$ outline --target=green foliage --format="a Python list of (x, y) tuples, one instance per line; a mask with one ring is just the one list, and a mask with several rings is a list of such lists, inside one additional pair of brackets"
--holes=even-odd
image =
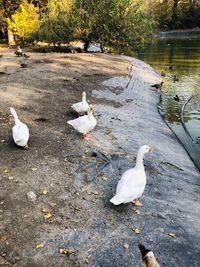
[(17, 39), (19, 43), (23, 43), (29, 40), (30, 40), (32, 34), (39, 29), (39, 19), (38, 10), (34, 5), (30, 3), (30, 4), (25, 0), (23, 0), (19, 8), (11, 17), (7, 19), (8, 26), (11, 31), (13, 32)]
[(49, 43), (58, 44), (69, 41), (71, 37), (70, 30), (70, 20), (69, 22), (70, 13), (72, 6), (72, 0), (59, 0), (61, 1), (53, 0), (49, 0), (47, 6), (46, 11), (42, 19), (40, 29), (37, 34), (36, 39), (40, 41), (48, 41)]
[(155, 0), (149, 0), (149, 8), (153, 10), (160, 29), (164, 29), (165, 30), (178, 28), (181, 29), (200, 27), (200, 0), (159, 0), (161, 1)]
[(2, 32), (6, 32), (7, 30), (7, 18), (10, 18), (13, 13), (17, 10), (21, 2), (21, 0), (0, 0), (0, 29)]
[(136, 47), (140, 47), (144, 42), (147, 36), (150, 34), (154, 27), (154, 21), (150, 14), (150, 12), (144, 8), (143, 1), (141, 0), (90, 0), (92, 1), (84, 0), (79, 0), (78, 2), (77, 0), (73, 9), (73, 14), (72, 18), (74, 27), (73, 32), (74, 38), (80, 39), (86, 42), (93, 40), (97, 41), (104, 45), (108, 45), (113, 47), (117, 47), (118, 49), (123, 51), (126, 48), (130, 46), (131, 48)]

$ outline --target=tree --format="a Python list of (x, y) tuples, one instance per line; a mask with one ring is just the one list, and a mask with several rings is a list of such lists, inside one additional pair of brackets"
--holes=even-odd
[(8, 30), (7, 19), (11, 17), (14, 12), (16, 11), (19, 6), (21, 2), (21, 0), (0, 0), (0, 16), (1, 28), (2, 32), (7, 33), (7, 37), (9, 45), (10, 44), (14, 44), (13, 36), (12, 31)]
[(170, 23), (172, 29), (176, 27), (177, 18), (177, 14), (178, 4), (179, 0), (174, 0), (173, 5), (172, 11), (172, 15)]
[(150, 12), (144, 8), (144, 1), (140, 0), (93, 0), (89, 1), (85, 0), (80, 0), (75, 2), (72, 14), (73, 26), (74, 24), (73, 34), (74, 38), (79, 39), (86, 42), (86, 47), (89, 42), (94, 41), (99, 42), (103, 45), (107, 45), (116, 47), (120, 50), (123, 50), (128, 47), (138, 47), (143, 44), (145, 39), (151, 32), (154, 26), (154, 20), (150, 16)]
[(49, 43), (58, 44), (69, 41), (71, 37), (70, 30), (70, 22), (69, 18), (73, 0), (62, 0), (58, 1), (54, 0), (49, 0), (46, 9), (46, 11), (41, 21), (41, 25), (40, 29), (37, 34), (36, 39), (42, 41), (48, 41)]
[(148, 5), (150, 9), (153, 9), (155, 16), (155, 17), (158, 22), (160, 30), (161, 29), (175, 29), (179, 28), (183, 29), (188, 28), (200, 27), (200, 0), (159, 0), (161, 1), (155, 0), (148, 0)]
[(30, 3), (30, 4), (25, 0), (23, 0), (18, 9), (11, 17), (7, 19), (8, 27), (14, 34), (16, 36), (18, 43), (24, 43), (31, 39), (31, 34), (38, 30), (39, 28), (39, 19), (38, 10), (34, 5)]

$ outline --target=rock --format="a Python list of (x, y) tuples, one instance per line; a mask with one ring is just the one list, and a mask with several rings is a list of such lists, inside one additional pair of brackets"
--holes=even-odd
[(37, 200), (37, 196), (33, 191), (29, 191), (27, 194), (27, 196), (28, 200), (33, 202)]

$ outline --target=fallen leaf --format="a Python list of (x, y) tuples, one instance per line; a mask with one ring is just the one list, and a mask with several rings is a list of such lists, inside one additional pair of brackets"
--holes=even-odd
[(3, 242), (9, 239), (9, 236), (5, 235), (1, 236), (0, 237), (0, 241)]
[(78, 206), (76, 206), (75, 205), (74, 210), (79, 211), (80, 211), (82, 207)]
[(140, 229), (136, 227), (136, 228), (131, 229), (137, 234), (138, 234), (142, 231)]
[(95, 195), (99, 195), (99, 192), (97, 191), (91, 192)]
[(81, 191), (81, 192), (85, 192), (87, 189), (86, 188), (82, 188)]
[(42, 212), (45, 219), (49, 219), (53, 216), (48, 209), (44, 208), (43, 210), (42, 208)]
[(176, 237), (176, 234), (174, 233), (168, 233), (168, 235), (172, 237)]
[(103, 181), (107, 181), (108, 179), (108, 177), (107, 176), (103, 176), (102, 179)]
[(127, 249), (129, 248), (129, 245), (126, 243), (124, 243), (123, 246), (126, 250)]
[(2, 139), (0, 142), (0, 143), (4, 143), (6, 141)]
[(3, 172), (4, 173), (9, 173), (9, 170), (8, 169), (4, 169)]
[(48, 190), (43, 190), (42, 194), (43, 192), (43, 195), (46, 195), (48, 192)]
[(92, 201), (90, 202), (96, 203), (96, 198), (95, 197), (89, 200)]
[(66, 248), (60, 248), (59, 251), (60, 254), (66, 254), (64, 255), (68, 254), (75, 253), (75, 250)]
[(88, 263), (90, 262), (91, 258), (91, 256), (87, 256), (85, 259), (85, 263), (89, 264)]
[(44, 244), (42, 243), (38, 244), (37, 243), (36, 248), (43, 248), (44, 246)]
[(35, 167), (30, 169), (33, 171), (36, 171), (38, 169)]
[(135, 211), (135, 213), (139, 215), (140, 213), (141, 212), (137, 209), (133, 210)]
[(52, 214), (50, 213), (48, 213), (44, 215), (45, 220), (46, 219), (50, 219), (52, 216)]
[(50, 206), (53, 207), (57, 206), (57, 204), (55, 203), (50, 203)]

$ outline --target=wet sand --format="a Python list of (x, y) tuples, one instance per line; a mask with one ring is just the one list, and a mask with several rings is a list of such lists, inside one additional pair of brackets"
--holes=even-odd
[[(138, 60), (126, 57), (97, 54), (86, 54), (26, 53), (30, 55), (29, 59), (15, 57), (13, 50), (0, 50), (3, 55), (0, 59), (0, 94), (1, 98), (0, 121), (1, 126), (0, 139), (0, 176), (1, 184), (0, 197), (1, 233), (0, 244), (1, 254), (0, 261), (10, 266), (71, 266), (138, 266), (141, 261), (141, 256), (137, 246), (141, 242), (153, 250), (162, 266), (200, 266), (199, 232), (200, 199), (199, 190), (199, 173), (183, 148), (158, 114), (157, 107), (159, 92), (152, 90), (150, 85), (160, 81), (159, 75), (148, 65)], [(148, 180), (142, 199), (143, 207), (135, 209), (131, 204), (115, 207), (109, 201), (115, 192), (116, 185), (122, 173), (135, 164), (135, 158), (138, 148), (144, 144), (152, 145), (154, 153), (145, 157), (144, 161)], [(92, 141), (86, 142), (65, 122), (77, 116), (71, 110), (70, 105), (79, 100), (83, 90), (87, 92), (88, 99), (94, 104), (98, 124), (92, 133)], [(31, 135), (29, 144), (31, 149), (27, 151), (18, 148), (12, 143), (11, 132), (13, 121), (8, 109), (11, 106), (15, 107), (21, 120), (29, 126)], [(36, 202), (29, 202), (26, 195), (30, 191), (34, 191), (37, 196)], [(45, 218), (44, 208), (52, 215), (49, 219)], [(140, 233), (134, 232), (137, 227)], [(22, 68), (21, 63), (27, 65)]]

